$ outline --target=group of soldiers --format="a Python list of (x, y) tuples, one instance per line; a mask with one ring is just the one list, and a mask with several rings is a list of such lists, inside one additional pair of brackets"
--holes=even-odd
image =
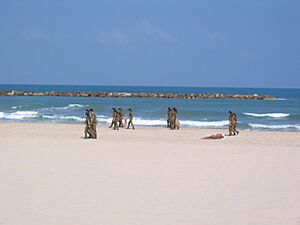
[(86, 123), (85, 130), (84, 135), (85, 133), (85, 139), (89, 138), (96, 139), (97, 139), (97, 129), (96, 131), (97, 121), (96, 115), (93, 110), (94, 109), (86, 109), (85, 112), (86, 121), (84, 122)]
[(177, 117), (177, 110), (174, 106), (174, 108), (170, 108), (169, 106), (167, 113), (167, 127), (171, 129), (171, 130), (178, 129), (179, 129), (180, 125), (179, 119)]
[(229, 136), (236, 135), (240, 134), (239, 133), (239, 131), (237, 131), (237, 115), (233, 112), (229, 111), (228, 114), (229, 112)]
[(133, 124), (133, 116), (134, 116), (131, 108), (128, 109), (128, 118), (129, 120), (127, 124), (127, 119), (125, 114), (122, 108), (117, 108), (119, 109), (113, 108), (112, 107), (113, 112), (111, 125), (108, 127), (111, 128), (113, 127), (113, 130), (119, 130), (119, 128), (123, 128), (130, 129), (128, 128), (132, 127), (132, 129), (136, 129), (135, 128)]
[[(111, 124), (108, 128), (113, 128), (113, 130), (119, 130), (119, 128), (125, 128), (125, 126), (128, 130), (131, 126), (133, 130), (135, 128), (133, 124), (133, 116), (134, 116), (131, 108), (128, 109), (128, 122), (127, 124), (127, 119), (125, 114), (122, 108), (112, 108), (113, 112), (113, 117)], [(88, 138), (97, 139), (97, 129), (96, 131), (97, 121), (96, 115), (93, 110), (94, 109), (86, 109), (85, 112), (86, 119), (85, 122), (86, 124), (84, 134), (85, 132), (85, 138)], [(177, 117), (177, 111), (176, 107), (172, 108), (169, 107), (167, 113), (167, 127), (171, 129), (171, 130), (178, 129), (179, 129), (180, 125), (179, 119)], [(233, 112), (229, 111), (229, 136), (235, 135), (239, 135), (239, 131), (237, 129), (237, 115)]]

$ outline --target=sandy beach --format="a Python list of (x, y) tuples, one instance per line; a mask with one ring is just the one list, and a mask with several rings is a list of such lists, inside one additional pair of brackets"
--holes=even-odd
[(223, 140), (203, 140), (202, 137), (218, 133), (227, 133), (227, 130), (215, 130), (184, 128), (174, 132), (162, 127), (139, 127), (135, 130), (126, 130), (114, 131), (104, 127), (98, 128), (98, 140), (82, 140), (84, 125), (79, 125), (28, 123), (0, 123), (0, 225), (174, 225), (300, 225), (300, 132), (278, 132), (242, 131), (240, 135), (235, 137), (227, 137)]

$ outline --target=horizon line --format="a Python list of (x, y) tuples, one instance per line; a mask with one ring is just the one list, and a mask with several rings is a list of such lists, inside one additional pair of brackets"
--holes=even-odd
[(249, 87), (229, 86), (188, 86), (162, 85), (112, 85), (104, 84), (106, 85), (87, 84), (44, 84), (40, 84), (16, 83), (0, 83), (0, 85), (23, 85), (30, 86), (28, 85), (37, 86), (85, 86), (98, 87), (96, 86), (103, 87), (155, 87), (174, 88), (236, 88), (245, 89), (249, 88), (264, 89), (300, 89), (300, 87), (296, 88), (298, 87)]

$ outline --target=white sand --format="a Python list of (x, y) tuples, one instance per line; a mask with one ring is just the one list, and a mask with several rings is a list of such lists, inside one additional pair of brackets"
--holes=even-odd
[(128, 130), (113, 131), (107, 128), (98, 129), (99, 140), (84, 140), (80, 138), (83, 134), (83, 125), (31, 124), (0, 123), (0, 225), (152, 225), (300, 225), (300, 132), (265, 132), (243, 131), (238, 137), (228, 137), (224, 140), (202, 140), (201, 137), (225, 131), (197, 129), (182, 129), (178, 131), (170, 131), (165, 128), (152, 128), (138, 127), (136, 131)]

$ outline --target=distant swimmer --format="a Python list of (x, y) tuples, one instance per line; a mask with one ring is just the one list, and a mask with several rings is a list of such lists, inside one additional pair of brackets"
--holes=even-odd
[(91, 138), (92, 134), (91, 129), (91, 122), (90, 113), (88, 109), (86, 109), (85, 112), (85, 129), (84, 131), (85, 139), (90, 138)]
[(128, 109), (129, 113), (128, 118), (129, 120), (127, 128), (128, 130), (130, 127), (131, 125), (134, 131), (135, 128), (133, 124), (133, 116), (134, 116), (131, 108)]
[(93, 110), (93, 109), (88, 110), (90, 111), (91, 127), (91, 138), (96, 139), (97, 139), (97, 130), (96, 128), (97, 124), (97, 120), (96, 115)]

